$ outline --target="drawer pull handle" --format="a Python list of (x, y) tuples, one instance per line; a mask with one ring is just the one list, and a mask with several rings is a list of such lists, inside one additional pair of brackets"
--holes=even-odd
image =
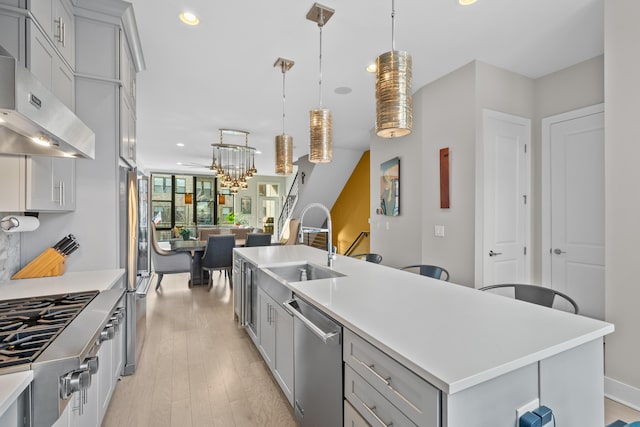
[(418, 413), (424, 412), (420, 409), (401, 393), (391, 385), (391, 377), (387, 378), (382, 377), (375, 369), (375, 365), (373, 364), (369, 365), (362, 361), (352, 354), (351, 357), (364, 367), (385, 384), (392, 391), (401, 399), (414, 410)]
[(359, 362), (361, 363), (373, 374), (388, 386), (390, 386), (391, 378), (385, 378), (380, 375), (375, 369), (375, 365), (374, 364), (368, 365), (363, 362)]
[(366, 403), (362, 402), (363, 405), (366, 409), (380, 424), (381, 425), (386, 427), (390, 427), (394, 424), (392, 422), (388, 424), (383, 421), (376, 413), (375, 410), (376, 410), (376, 406), (369, 407)]
[(375, 372), (375, 365), (373, 364), (369, 365), (364, 362), (352, 354), (351, 356), (354, 360), (365, 368), (369, 371), (375, 376), (382, 381), (385, 385), (390, 386), (391, 377), (390, 379), (390, 377), (385, 379), (385, 378), (380, 375), (376, 370)]

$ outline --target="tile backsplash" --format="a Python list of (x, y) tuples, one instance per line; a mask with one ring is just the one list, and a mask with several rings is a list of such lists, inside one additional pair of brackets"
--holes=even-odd
[[(20, 237), (19, 233), (7, 233), (0, 231), (0, 282), (8, 281), (13, 274), (19, 270)], [(0, 218), (5, 217), (6, 213), (0, 213)]]

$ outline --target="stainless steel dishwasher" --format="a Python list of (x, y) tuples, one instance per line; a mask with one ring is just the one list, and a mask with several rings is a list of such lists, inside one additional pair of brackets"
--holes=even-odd
[(295, 403), (294, 407), (295, 415), (302, 427), (339, 427), (343, 425), (342, 354), (342, 326), (334, 321), (303, 300), (294, 297), (284, 303), (294, 316), (294, 383)]

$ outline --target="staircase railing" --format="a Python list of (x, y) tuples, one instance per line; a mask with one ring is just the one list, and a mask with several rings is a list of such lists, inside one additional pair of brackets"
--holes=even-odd
[(363, 231), (359, 233), (359, 234), (353, 242), (344, 253), (345, 256), (350, 256), (353, 252), (358, 246), (364, 238), (368, 237), (370, 232), (366, 231)]
[(282, 235), (284, 231), (285, 226), (287, 222), (290, 218), (292, 214), (298, 199), (300, 174), (299, 171), (295, 176), (288, 194), (286, 198), (278, 220), (277, 225), (276, 235), (278, 240), (282, 239)]

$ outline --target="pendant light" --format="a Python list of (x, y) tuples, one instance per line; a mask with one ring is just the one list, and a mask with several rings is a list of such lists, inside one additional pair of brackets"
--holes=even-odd
[(332, 119), (330, 110), (323, 108), (322, 103), (322, 31), (323, 27), (333, 15), (335, 11), (318, 3), (314, 3), (306, 16), (307, 19), (317, 23), (319, 30), (320, 49), (319, 60), (319, 107), (310, 111), (310, 144), (309, 161), (315, 163), (324, 163), (331, 162), (332, 158)]
[(382, 54), (376, 58), (376, 133), (379, 137), (392, 138), (404, 136), (411, 133), (412, 125), (412, 99), (411, 90), (412, 68), (412, 57), (407, 51), (395, 51), (395, 0), (392, 0), (392, 50)]
[(285, 134), (285, 73), (294, 66), (294, 61), (282, 58), (278, 58), (274, 64), (274, 67), (280, 67), (282, 74), (282, 134), (275, 137), (276, 162), (275, 167), (275, 173), (279, 175), (288, 175), (292, 173), (293, 169), (293, 141), (292, 136)]

